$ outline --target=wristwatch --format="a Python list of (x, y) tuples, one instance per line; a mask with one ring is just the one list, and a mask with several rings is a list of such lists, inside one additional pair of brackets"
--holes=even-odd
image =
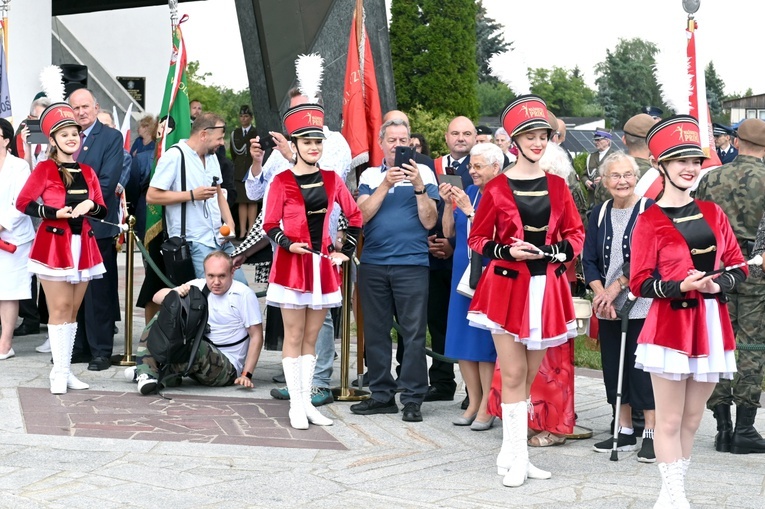
[(414, 193), (416, 195), (422, 195), (426, 193), (426, 190), (424, 186), (423, 189), (419, 191), (418, 192), (415, 188)]

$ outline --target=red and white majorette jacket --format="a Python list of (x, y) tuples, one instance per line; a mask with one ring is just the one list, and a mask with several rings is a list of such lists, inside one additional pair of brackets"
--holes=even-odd
[[(71, 247), (72, 231), (67, 219), (43, 218), (36, 235), (30, 254), (30, 258), (46, 266), (57, 269), (74, 269)], [(66, 189), (55, 161), (49, 159), (37, 164), (21, 191), (15, 204), (19, 211), (25, 212), (28, 205), (41, 197), (44, 205), (57, 209), (65, 207)], [(86, 215), (82, 221), (81, 244), (81, 252), (77, 270), (84, 270), (102, 263), (102, 258)], [(83, 164), (79, 164), (88, 189), (87, 198), (106, 210), (99, 181), (92, 168)]]
[[(633, 233), (632, 256), (630, 271), (630, 288), (633, 294), (640, 296), (643, 283), (650, 278), (679, 281), (683, 281), (694, 266), (688, 244), (670, 218), (666, 216), (658, 206), (650, 207), (639, 217)], [(685, 292), (682, 298), (654, 298), (639, 338), (638, 343), (654, 344), (681, 352), (691, 357), (704, 357), (709, 355), (709, 340), (707, 328), (705, 300), (698, 291)], [(729, 266), (745, 261), (726, 215), (719, 206), (711, 202), (696, 200), (699, 209), (714, 233), (716, 241), (715, 264)], [(719, 304), (719, 315), (724, 351), (735, 350), (735, 338), (727, 308), (723, 301)], [(748, 269), (743, 267), (743, 271), (748, 274)]]
[[(531, 277), (526, 262), (492, 259), (481, 277), (469, 309), (473, 313), (482, 313), (509, 332), (523, 338), (530, 336), (529, 315), (529, 285)], [(493, 241), (499, 244), (512, 245), (512, 237), (524, 239), (524, 229), (512, 191), (504, 175), (500, 175), (486, 184), (481, 203), (472, 225), (468, 242), (470, 248), (480, 253), (488, 242)], [(550, 208), (550, 214), (545, 244), (550, 245), (565, 240), (569, 242), (575, 257), (581, 252), (584, 240), (584, 229), (574, 201), (565, 180), (554, 175), (546, 174)], [(545, 289), (542, 306), (542, 338), (558, 337), (568, 332), (568, 324), (576, 320), (569, 284), (565, 274), (566, 264), (551, 263), (547, 265)], [(567, 260), (566, 265), (574, 261)]]
[[(303, 195), (292, 171), (285, 171), (275, 176), (271, 183), (266, 198), (263, 229), (266, 233), (276, 227), (281, 227), (285, 234), (291, 241), (311, 244), (311, 240)], [(306, 292), (313, 292), (313, 268), (312, 255), (295, 254), (278, 246), (275, 251), (269, 281), (297, 291)], [(329, 235), (330, 212), (334, 203), (339, 204), (348, 221), (349, 226), (361, 228), (363, 222), (362, 215), (345, 184), (335, 171), (320, 170), (328, 200), (328, 209), (324, 219), (323, 232), (324, 241), (321, 247), (322, 254), (329, 254), (328, 246), (334, 245)], [(319, 262), (322, 294), (332, 293), (339, 288), (340, 281), (338, 272), (328, 258), (321, 257)]]

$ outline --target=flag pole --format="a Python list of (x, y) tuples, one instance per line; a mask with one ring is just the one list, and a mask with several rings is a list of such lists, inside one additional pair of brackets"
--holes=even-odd
[(5, 54), (6, 62), (6, 66), (8, 62), (8, 13), (10, 9), (10, 0), (2, 0), (2, 6), (0, 9), (2, 9), (2, 16), (3, 38), (3, 47)]

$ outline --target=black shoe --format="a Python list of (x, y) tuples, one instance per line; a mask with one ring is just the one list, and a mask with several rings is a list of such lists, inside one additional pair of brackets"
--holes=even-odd
[[(369, 385), (368, 372), (366, 372), (362, 375), (363, 377), (363, 386), (368, 387)], [(352, 387), (358, 387), (358, 379), (356, 379), (351, 382)]]
[(349, 406), (352, 413), (360, 415), (387, 414), (393, 414), (398, 413), (399, 410), (394, 398), (392, 398), (387, 402), (380, 402), (370, 397), (370, 398), (356, 404)]
[(715, 450), (719, 452), (730, 452), (733, 427), (731, 418), (730, 405), (724, 404), (718, 404), (713, 409), (713, 415), (715, 418), (717, 425), (717, 433), (715, 437)]
[(466, 395), (466, 396), (462, 402), (461, 405), (461, 409), (466, 411), (469, 405), (469, 396)]
[(730, 452), (734, 454), (765, 453), (765, 440), (754, 427), (754, 423), (757, 411), (757, 407), (751, 407), (737, 406), (736, 415), (736, 425), (731, 440), (731, 448)]
[(420, 404), (413, 402), (409, 402), (404, 405), (402, 420), (408, 422), (420, 422), (423, 420), (422, 415), (420, 408)]
[(454, 397), (454, 391), (449, 392), (445, 390), (440, 389), (434, 386), (430, 386), (425, 394), (424, 401), (428, 402), (439, 401), (453, 401)]
[(283, 372), (279, 374), (272, 377), (272, 381), (275, 383), (281, 384), (285, 384), (286, 382), (285, 376)]
[(111, 368), (111, 362), (109, 358), (103, 357), (94, 357), (90, 362), (87, 369), (91, 371), (102, 371)]
[(652, 438), (648, 438), (644, 437), (642, 440), (641, 448), (637, 455), (637, 461), (644, 463), (654, 463), (656, 460), (654, 449), (654, 443)]
[[(619, 452), (626, 452), (638, 450), (637, 439), (635, 435), (626, 435), (622, 433), (618, 434), (617, 446), (616, 450)], [(594, 444), (593, 451), (606, 453), (612, 451), (613, 445), (613, 435), (606, 440)]]
[(34, 334), (40, 334), (40, 328), (39, 324), (33, 324), (29, 323), (24, 319), (21, 324), (14, 330), (14, 336), (22, 336)]
[(85, 363), (90, 363), (93, 358), (90, 354), (86, 354), (81, 352), (76, 352), (72, 354), (71, 362), (72, 364)]

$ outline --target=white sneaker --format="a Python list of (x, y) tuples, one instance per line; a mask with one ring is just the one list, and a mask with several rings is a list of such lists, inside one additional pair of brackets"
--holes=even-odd
[(137, 376), (138, 392), (143, 395), (147, 395), (152, 393), (156, 390), (157, 384), (157, 379), (152, 377), (145, 373)]
[(134, 382), (136, 382), (136, 367), (134, 366), (129, 366), (131, 367), (127, 367), (124, 371), (124, 375), (127, 381)]
[(44, 343), (36, 347), (35, 350), (40, 353), (49, 353), (51, 352), (50, 341), (48, 336), (46, 336), (46, 339)]

